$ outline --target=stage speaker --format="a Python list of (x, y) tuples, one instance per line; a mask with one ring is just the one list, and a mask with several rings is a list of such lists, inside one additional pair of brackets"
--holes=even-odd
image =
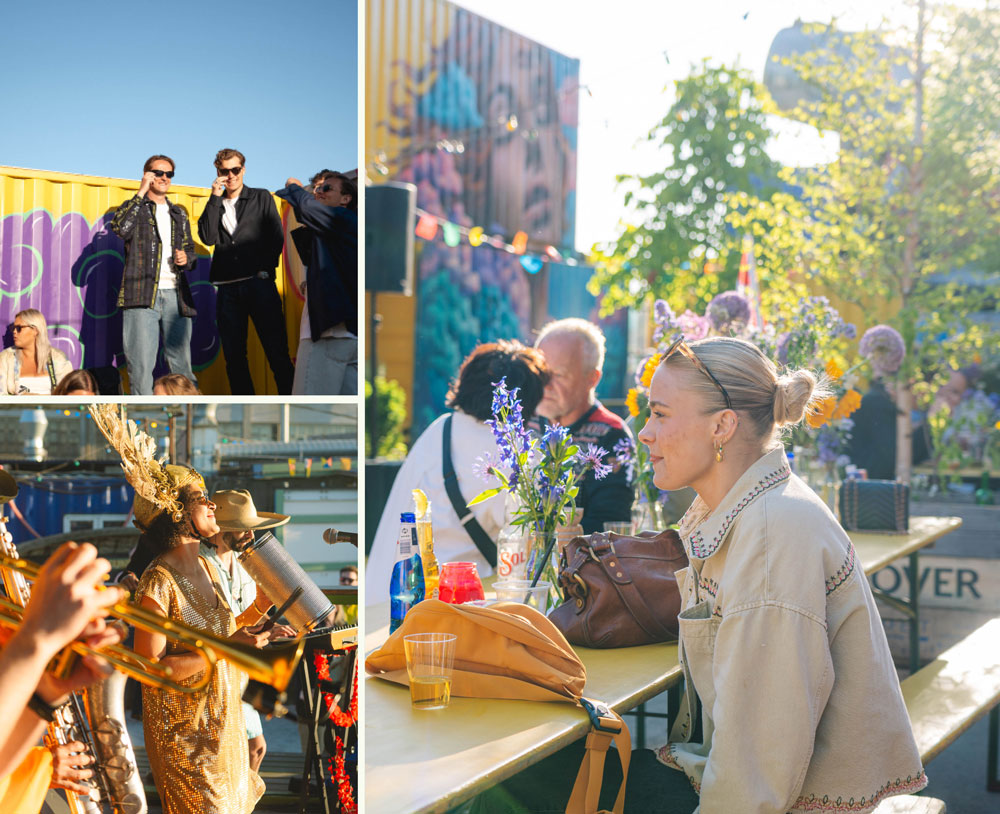
[(416, 197), (416, 186), (408, 183), (386, 182), (387, 183), (365, 186), (365, 286), (367, 290), (401, 293), (412, 297), (414, 274), (414, 240)]

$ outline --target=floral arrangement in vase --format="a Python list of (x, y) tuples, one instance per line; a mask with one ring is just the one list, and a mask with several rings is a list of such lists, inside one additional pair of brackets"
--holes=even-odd
[(609, 452), (591, 443), (584, 450), (575, 444), (567, 429), (559, 425), (551, 425), (539, 439), (526, 429), (517, 387), (508, 391), (504, 378), (494, 385), (492, 409), (493, 418), (487, 421), (493, 432), (499, 455), (498, 459), (488, 452), (477, 460), (477, 470), (481, 477), (498, 482), (497, 486), (486, 489), (468, 503), (472, 506), (505, 492), (517, 499), (512, 525), (521, 526), (533, 533), (538, 542), (529, 553), (526, 576), (534, 583), (543, 578), (549, 581), (556, 598), (558, 581), (553, 556), (557, 527), (569, 521), (576, 513), (575, 499), (579, 491), (579, 482), (588, 470), (593, 469), (596, 479), (602, 479), (612, 472), (612, 466), (603, 461)]

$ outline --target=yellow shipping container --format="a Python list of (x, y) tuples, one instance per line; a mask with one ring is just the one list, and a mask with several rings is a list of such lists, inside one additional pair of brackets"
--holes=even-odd
[[(0, 166), (0, 322), (6, 331), (4, 346), (11, 345), (9, 327), (16, 312), (33, 307), (45, 314), (53, 346), (66, 353), (75, 368), (123, 367), (121, 313), (116, 304), (123, 266), (123, 243), (107, 227), (117, 207), (136, 194), (140, 181), (23, 169)], [(198, 313), (194, 321), (191, 352), (199, 387), (207, 395), (230, 393), (215, 318), (215, 288), (208, 282), (211, 250), (197, 241), (197, 220), (211, 191), (207, 188), (174, 185), (168, 198), (188, 211), (199, 259), (189, 278)], [(302, 267), (288, 234), (295, 225), (292, 210), (282, 201), (275, 199), (285, 227), (286, 242), (277, 273), (277, 285), (284, 304), (284, 318), (291, 356), (296, 357), (303, 300), (301, 289)], [(248, 358), (258, 394), (278, 394), (256, 333), (249, 328)]]

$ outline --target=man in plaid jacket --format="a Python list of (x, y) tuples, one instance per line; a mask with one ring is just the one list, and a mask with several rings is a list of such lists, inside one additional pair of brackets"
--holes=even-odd
[(193, 269), (197, 259), (190, 225), (186, 210), (166, 199), (175, 167), (173, 160), (162, 154), (147, 159), (138, 194), (117, 209), (109, 228), (125, 241), (125, 265), (117, 303), (123, 314), (123, 345), (128, 368), (131, 395), (149, 395), (153, 394), (153, 373), (161, 337), (166, 361), (171, 371), (194, 381), (190, 349), (193, 318), (196, 312), (186, 273)]

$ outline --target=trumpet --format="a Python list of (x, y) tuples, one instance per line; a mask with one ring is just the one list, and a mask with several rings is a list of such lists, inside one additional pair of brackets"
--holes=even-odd
[[(272, 646), (262, 650), (251, 645), (235, 643), (173, 620), (133, 603), (121, 601), (107, 609), (106, 614), (145, 631), (162, 635), (199, 654), (205, 662), (205, 668), (200, 677), (189, 683), (182, 684), (172, 678), (172, 670), (159, 662), (143, 657), (121, 644), (95, 649), (77, 640), (64, 648), (55, 660), (54, 673), (66, 675), (76, 655), (89, 655), (103, 658), (116, 669), (144, 684), (177, 692), (191, 694), (204, 690), (211, 681), (217, 660), (224, 659), (248, 674), (251, 680), (268, 685), (281, 693), (285, 690), (303, 653), (306, 640), (301, 636), (285, 645)], [(0, 553), (0, 572), (19, 574), (31, 582), (38, 578), (40, 567), (30, 561)], [(0, 625), (17, 630), (21, 626), (24, 608), (7, 599), (0, 599)]]

